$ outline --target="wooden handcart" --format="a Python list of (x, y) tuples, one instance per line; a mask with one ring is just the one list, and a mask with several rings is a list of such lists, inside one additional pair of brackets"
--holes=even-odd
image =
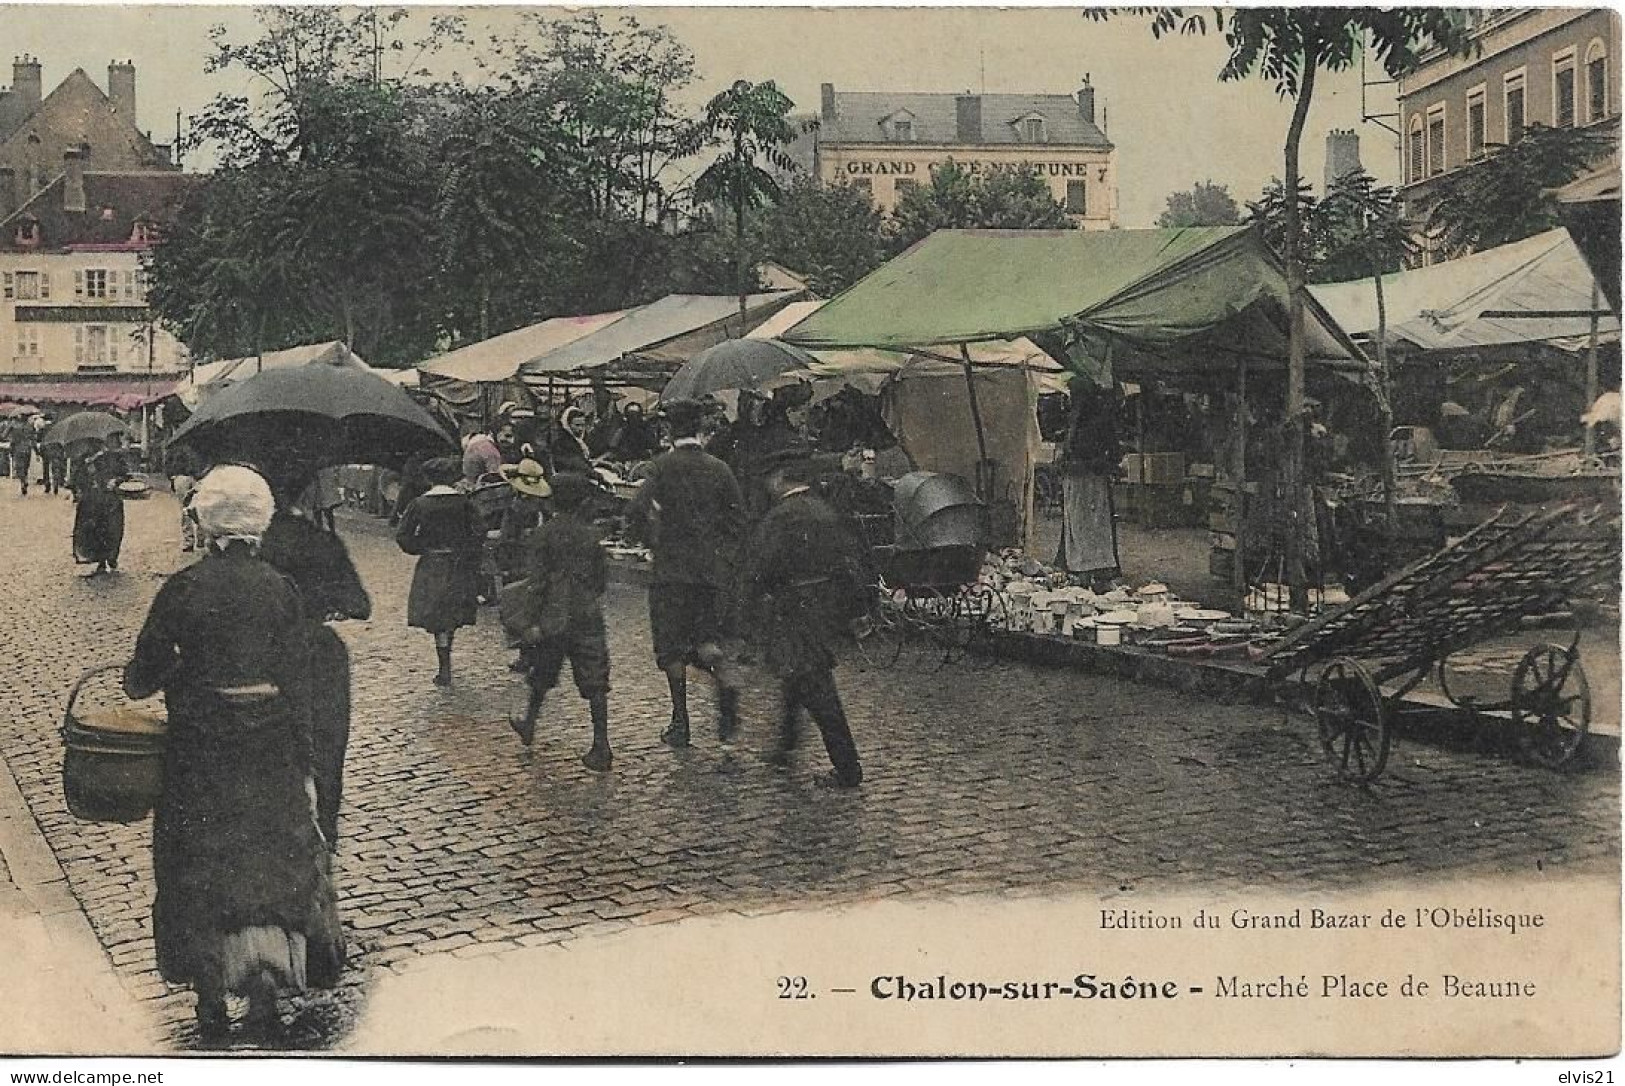
[(1507, 700), (1481, 703), (1453, 692), (1446, 676), (1446, 661), (1454, 653), (1521, 629), (1526, 618), (1566, 611), (1579, 591), (1617, 576), (1620, 557), (1618, 513), (1571, 504), (1544, 510), (1504, 509), (1462, 538), (1367, 589), (1345, 605), (1309, 620), (1262, 655), (1272, 682), (1302, 676), (1324, 755), (1342, 778), (1366, 784), (1379, 778), (1390, 756), (1393, 721), (1403, 698), (1437, 669), (1446, 696), (1457, 707), (1509, 720), (1519, 747), (1532, 762), (1556, 769), (1578, 755), (1590, 725), (1591, 701), (1576, 634), (1567, 645), (1544, 643), (1529, 648), (1514, 669)]

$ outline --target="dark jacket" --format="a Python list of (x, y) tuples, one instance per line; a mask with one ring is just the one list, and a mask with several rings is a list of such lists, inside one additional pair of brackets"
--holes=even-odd
[(591, 621), (599, 612), (608, 581), (608, 564), (597, 530), (576, 513), (554, 516), (532, 534), (527, 544), (526, 561), (527, 576), (535, 590), (557, 595), (551, 605), (566, 609), (572, 622)]
[(655, 582), (698, 584), (721, 587), (731, 584), (744, 525), (742, 499), (737, 481), (724, 463), (696, 446), (679, 446), (654, 460), (628, 511), (630, 527), (653, 551)]
[(419, 556), (408, 599), (408, 625), (435, 633), (448, 632), (474, 623), (477, 615), (480, 564), (484, 535), (483, 525), (468, 497), (460, 492), (430, 492), (419, 497), (406, 510), (397, 529), (397, 543), (404, 552)]
[[(304, 787), (312, 767), (307, 677), (309, 628), (295, 585), (241, 545), (221, 553), (212, 553), (168, 579), (154, 600), (125, 671), (125, 691), (138, 699), (162, 688), (169, 708), (163, 790), (153, 820), (153, 864), (157, 893), (152, 919), (160, 972), (171, 982), (191, 982), (219, 966), (207, 956), (212, 934), (263, 924), (315, 937), (317, 927), (316, 890), (322, 875), (322, 845)], [(277, 692), (253, 704), (234, 699), (220, 691), (268, 683)]]
[(780, 499), (758, 524), (746, 548), (741, 597), (770, 667), (783, 676), (832, 666), (832, 648), (844, 638), (869, 583), (867, 554), (837, 511), (804, 488)]
[(300, 592), (307, 619), (318, 624), (331, 615), (364, 620), (371, 614), (370, 599), (341, 539), (333, 533), (322, 530), (308, 520), (283, 511), (277, 511), (263, 536), (260, 557), (292, 579)]

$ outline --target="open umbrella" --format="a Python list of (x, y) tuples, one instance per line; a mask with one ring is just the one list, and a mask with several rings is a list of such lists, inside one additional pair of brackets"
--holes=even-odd
[(173, 435), (168, 444), (191, 447), (210, 462), (245, 461), (286, 478), (322, 467), (345, 464), (377, 464), (396, 467), (413, 454), (438, 455), (456, 452), (456, 441), (429, 413), (401, 389), (361, 367), (316, 362), (302, 366), (267, 371), (251, 376), (202, 401), (197, 410)]
[(731, 390), (755, 390), (777, 377), (815, 365), (817, 360), (803, 349), (776, 339), (736, 339), (723, 342), (698, 353), (678, 370), (661, 394), (662, 402), (695, 399), (716, 392)]
[(111, 435), (120, 434), (128, 436), (129, 431), (125, 422), (111, 415), (102, 412), (82, 411), (62, 419), (47, 429), (40, 443), (44, 445), (69, 445), (84, 441), (105, 442)]

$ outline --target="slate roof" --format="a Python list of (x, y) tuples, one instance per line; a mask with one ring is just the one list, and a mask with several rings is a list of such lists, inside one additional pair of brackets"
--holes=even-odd
[[(32, 111), (19, 119), (13, 128), (0, 135), (0, 158), (9, 158), (8, 149), (15, 143), (20, 145), (33, 124), (71, 131), (86, 131), (90, 124), (89, 110), (104, 115), (96, 120), (112, 125), (121, 144), (118, 154), (129, 162), (138, 162), (154, 169), (166, 168), (166, 163), (149, 139), (137, 128), (134, 118), (120, 114), (107, 94), (80, 68), (76, 68)], [(104, 155), (113, 153), (111, 148), (103, 147)]]
[[(828, 143), (866, 143), (895, 144), (881, 123), (906, 110), (913, 124), (915, 144), (960, 144), (957, 122), (957, 95), (949, 93), (857, 92), (835, 91), (836, 117), (820, 121), (820, 141)], [(1023, 145), (1016, 122), (1024, 117), (1039, 116), (1045, 121), (1046, 145), (1108, 147), (1113, 146), (1099, 127), (1081, 117), (1076, 99), (1064, 94), (981, 94), (981, 144)]]
[[(92, 247), (105, 250), (140, 249), (146, 246), (130, 243), (136, 220), (146, 220), (161, 224), (173, 221), (180, 204), (192, 186), (202, 180), (201, 176), (170, 171), (86, 171), (84, 175), (86, 211), (71, 212), (64, 209), (65, 174), (59, 176), (0, 224), (0, 251), (44, 251)], [(38, 245), (17, 246), (14, 225), (27, 217), (39, 223)]]

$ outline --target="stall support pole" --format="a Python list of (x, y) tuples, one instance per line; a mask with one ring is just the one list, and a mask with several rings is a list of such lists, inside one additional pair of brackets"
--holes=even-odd
[(1234, 427), (1235, 446), (1232, 457), (1232, 475), (1235, 488), (1232, 509), (1234, 520), (1232, 525), (1234, 542), (1232, 584), (1240, 600), (1245, 603), (1247, 588), (1245, 534), (1246, 477), (1247, 469), (1246, 448), (1248, 437), (1247, 384), (1247, 363), (1244, 357), (1239, 362)]
[(978, 443), (979, 459), (976, 483), (978, 498), (985, 502), (992, 500), (992, 480), (986, 477), (990, 472), (987, 466), (989, 462), (986, 438), (974, 377), (973, 365), (968, 349), (968, 345), (962, 343), (960, 346), (967, 386), (968, 400)]
[[(1584, 409), (1588, 412), (1598, 397), (1598, 360), (1599, 310), (1600, 300), (1598, 287), (1593, 279), (1591, 294), (1588, 347), (1586, 359), (1585, 374)], [(1596, 453), (1596, 425), (1583, 425), (1583, 454), (1588, 457)]]

